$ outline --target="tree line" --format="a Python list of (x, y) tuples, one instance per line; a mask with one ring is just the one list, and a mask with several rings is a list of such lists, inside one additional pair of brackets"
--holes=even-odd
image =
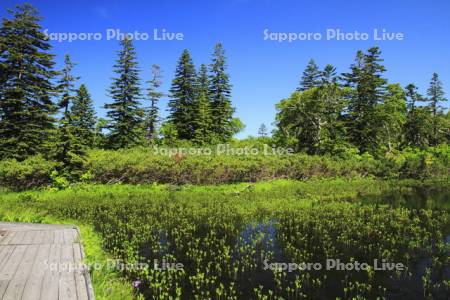
[[(276, 128), (274, 134), (275, 141), (281, 145), (294, 147), (298, 151), (302, 151), (312, 154), (332, 154), (353, 149), (361, 153), (384, 154), (407, 147), (418, 147), (422, 148), (450, 142), (450, 113), (445, 111), (443, 104), (447, 100), (444, 95), (443, 86), (437, 73), (433, 74), (426, 95), (422, 95), (414, 84), (409, 84), (403, 88), (400, 84), (388, 82), (384, 75), (386, 71), (379, 47), (372, 47), (365, 52), (358, 51), (348, 73), (337, 74), (336, 68), (328, 63), (322, 71), (312, 58), (304, 71), (298, 88), (290, 97), (277, 104)], [(265, 132), (265, 127), (259, 130)]]
[[(47, 159), (61, 161), (61, 172), (80, 176), (87, 148), (121, 149), (141, 145), (175, 145), (183, 140), (195, 145), (209, 145), (228, 141), (244, 127), (239, 119), (233, 118), (234, 110), (231, 100), (231, 87), (223, 45), (219, 43), (215, 46), (210, 65), (202, 64), (197, 70), (188, 49), (183, 51), (177, 63), (169, 94), (168, 117), (163, 121), (159, 109), (159, 100), (167, 95), (161, 91), (162, 71), (158, 65), (151, 65), (150, 80), (143, 82), (135, 48), (131, 39), (126, 37), (121, 41), (117, 59), (113, 67), (115, 75), (107, 92), (110, 99), (103, 107), (107, 110), (106, 119), (97, 117), (87, 85), (79, 83), (80, 77), (75, 75), (76, 64), (69, 55), (65, 56), (63, 70), (55, 70), (55, 55), (51, 53), (51, 46), (40, 25), (41, 18), (34, 7), (26, 3), (11, 11), (12, 17), (3, 19), (0, 29), (0, 159), (14, 158), (21, 161), (32, 155), (41, 154)], [(450, 142), (450, 116), (442, 105), (446, 100), (438, 74), (433, 74), (427, 94), (423, 96), (413, 83), (404, 87), (389, 82), (384, 76), (385, 70), (379, 47), (372, 47), (365, 52), (359, 51), (348, 73), (338, 74), (335, 67), (327, 64), (322, 70), (312, 59), (307, 65), (297, 89), (290, 97), (277, 104), (276, 128), (270, 137), (266, 125), (261, 126), (259, 134), (263, 141), (293, 148), (311, 154), (334, 154), (346, 151), (368, 152), (374, 154), (383, 154), (407, 147), (426, 147)]]
[(161, 143), (160, 135), (164, 137), (163, 142), (169, 144), (179, 139), (190, 141), (195, 144), (207, 144), (227, 141), (242, 128), (242, 123), (233, 117), (234, 111), (231, 101), (231, 86), (228, 73), (224, 48), (219, 42), (215, 47), (212, 62), (208, 65), (202, 64), (197, 72), (188, 49), (184, 50), (177, 64), (169, 95), (169, 116), (163, 123), (159, 113), (158, 102), (165, 94), (160, 91), (162, 72), (158, 65), (151, 66), (151, 76), (143, 88), (136, 52), (132, 39), (127, 36), (121, 41), (117, 59), (113, 70), (115, 75), (107, 92), (111, 101), (103, 106), (107, 110), (106, 119), (97, 118), (90, 94), (85, 84), (78, 85), (80, 78), (74, 74), (75, 63), (66, 54), (62, 70), (55, 70), (55, 55), (51, 53), (51, 46), (40, 25), (41, 17), (33, 6), (24, 3), (9, 11), (13, 17), (3, 19), (0, 29), (0, 159), (11, 158), (22, 160), (32, 155), (41, 154), (61, 162), (63, 166), (76, 170), (82, 167), (84, 153), (89, 146), (116, 149)]

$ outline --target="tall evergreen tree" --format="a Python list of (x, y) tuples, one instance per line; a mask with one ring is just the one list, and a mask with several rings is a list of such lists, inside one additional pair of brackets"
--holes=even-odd
[(337, 82), (338, 77), (337, 76), (336, 68), (332, 65), (331, 64), (327, 64), (324, 69), (321, 73), (321, 85), (327, 84), (331, 84)]
[(194, 104), (196, 100), (196, 86), (197, 80), (195, 68), (188, 50), (185, 48), (178, 62), (170, 91), (169, 111), (170, 111), (169, 121), (175, 128), (180, 139), (190, 140), (194, 138), (195, 132), (193, 123), (194, 111)]
[(71, 124), (74, 128), (74, 133), (76, 137), (80, 139), (81, 144), (91, 147), (94, 143), (96, 126), (96, 116), (95, 111), (93, 106), (93, 102), (89, 93), (86, 86), (83, 83), (76, 92), (77, 94), (74, 99), (70, 114), (71, 114)]
[(349, 121), (348, 126), (351, 142), (363, 152), (366, 151), (372, 152), (376, 150), (377, 146), (377, 140), (380, 128), (379, 114), (377, 112), (377, 105), (383, 102), (386, 92), (386, 88), (387, 80), (382, 77), (385, 71), (385, 67), (380, 63), (384, 61), (380, 58), (381, 53), (378, 47), (373, 47), (365, 54), (361, 51), (357, 52), (356, 62), (352, 65), (350, 73), (344, 74), (346, 85), (353, 89), (349, 99)]
[(199, 71), (197, 82), (197, 94), (195, 104), (195, 116), (193, 122), (195, 133), (194, 141), (199, 144), (206, 144), (211, 143), (212, 139), (212, 118), (211, 105), (209, 95), (209, 83), (207, 65), (202, 64)]
[(341, 151), (348, 146), (346, 139), (345, 125), (342, 113), (346, 105), (345, 96), (347, 92), (339, 83), (335, 67), (329, 64), (323, 69), (321, 83), (318, 89), (317, 97), (316, 101), (320, 102), (323, 108), (322, 125), (320, 125), (320, 131), (321, 131), (319, 144), (319, 153), (336, 153)]
[(303, 91), (319, 86), (321, 82), (321, 78), (322, 74), (317, 65), (313, 59), (311, 59), (308, 63), (307, 67), (304, 71), (300, 82), (300, 86), (298, 87), (297, 91)]
[(56, 107), (52, 100), (56, 90), (52, 82), (57, 73), (53, 70), (55, 56), (49, 53), (51, 46), (42, 32), (40, 24), (41, 18), (35, 8), (28, 4), (15, 7), (15, 11), (9, 11), (12, 15), (11, 19), (3, 19), (0, 29), (0, 158), (8, 158), (12, 157), (21, 160), (30, 155), (48, 152), (48, 145), (54, 131), (54, 120), (53, 115), (56, 111)]
[(67, 53), (64, 58), (64, 67), (61, 72), (62, 76), (58, 82), (58, 90), (62, 95), (58, 103), (59, 108), (63, 109), (63, 120), (66, 124), (70, 124), (70, 106), (72, 105), (75, 98), (74, 94), (75, 90), (75, 82), (80, 78), (72, 75), (72, 71), (76, 63), (72, 62), (70, 57)]
[(61, 78), (58, 82), (58, 90), (61, 94), (61, 97), (58, 103), (59, 108), (62, 109), (62, 116), (59, 125), (55, 150), (55, 156), (58, 161), (62, 163), (61, 172), (67, 176), (76, 178), (80, 176), (81, 174), (84, 163), (85, 150), (81, 142), (81, 140), (75, 133), (75, 128), (72, 123), (73, 117), (72, 119), (71, 108), (75, 99), (75, 83), (79, 78), (71, 74), (75, 64), (71, 60), (69, 55), (66, 55), (64, 61), (64, 67), (61, 73)]
[(433, 75), (427, 93), (428, 97), (427, 101), (429, 102), (429, 106), (433, 116), (432, 129), (432, 136), (430, 140), (432, 145), (437, 145), (439, 142), (439, 124), (440, 116), (443, 112), (441, 103), (448, 100), (444, 97), (444, 92), (442, 84), (437, 73), (433, 73)]
[(146, 124), (147, 135), (147, 139), (150, 144), (153, 143), (157, 136), (157, 124), (159, 120), (159, 114), (158, 103), (160, 99), (164, 94), (159, 91), (161, 84), (162, 72), (159, 65), (154, 64), (151, 68), (151, 79), (152, 80), (148, 81), (149, 87), (147, 91), (148, 93), (148, 100), (150, 101), (150, 105), (147, 109)]
[(258, 136), (262, 138), (264, 138), (268, 136), (267, 128), (265, 124), (263, 123), (262, 123), (259, 128), (258, 131)]
[(234, 108), (232, 107), (231, 96), (231, 87), (229, 76), (226, 71), (227, 67), (226, 61), (225, 52), (221, 43), (217, 43), (215, 47), (212, 63), (210, 65), (210, 82), (209, 93), (211, 98), (211, 102), (213, 121), (213, 130), (214, 134), (219, 141), (227, 141), (233, 136), (234, 132), (233, 120)]
[(114, 71), (117, 75), (114, 79), (108, 92), (110, 96), (113, 100), (113, 102), (104, 106), (108, 110), (107, 115), (109, 122), (108, 128), (110, 132), (108, 136), (107, 147), (113, 149), (126, 148), (137, 144), (141, 141), (141, 137), (143, 118), (143, 111), (140, 107), (140, 100), (141, 96), (140, 85), (139, 70), (136, 56), (136, 52), (131, 39), (128, 35), (120, 42), (122, 48), (118, 53), (118, 59), (114, 67)]

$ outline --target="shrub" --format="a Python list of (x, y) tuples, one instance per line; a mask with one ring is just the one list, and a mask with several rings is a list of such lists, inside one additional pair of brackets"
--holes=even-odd
[(41, 156), (37, 156), (33, 156), (25, 160), (20, 162), (14, 159), (0, 161), (0, 186), (7, 187), (16, 190), (21, 190), (44, 186), (50, 184), (52, 180), (50, 175), (57, 165), (56, 162), (46, 160)]

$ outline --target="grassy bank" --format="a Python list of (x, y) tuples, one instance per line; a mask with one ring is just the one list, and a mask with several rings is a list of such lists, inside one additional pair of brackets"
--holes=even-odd
[[(185, 149), (137, 148), (114, 151), (102, 150), (89, 150), (80, 181), (86, 183), (109, 184), (113, 183), (134, 184), (149, 184), (153, 183), (172, 184), (226, 184), (242, 182), (254, 182), (277, 179), (307, 180), (321, 178), (352, 178), (373, 177), (385, 179), (410, 179), (449, 178), (450, 170), (450, 146), (443, 145), (425, 150), (407, 149), (377, 157), (367, 154), (359, 154), (350, 151), (333, 156), (316, 156), (303, 154), (281, 155), (265, 155), (261, 145), (237, 145), (240, 147), (259, 150), (257, 155), (243, 155), (212, 152), (212, 155), (190, 154), (183, 154)], [(58, 163), (36, 156), (21, 162), (13, 160), (0, 161), (0, 186), (18, 190), (49, 186), (66, 187), (70, 184), (65, 175), (57, 172), (60, 168)]]

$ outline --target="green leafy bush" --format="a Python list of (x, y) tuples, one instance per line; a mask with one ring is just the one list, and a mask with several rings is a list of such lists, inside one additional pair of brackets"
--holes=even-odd
[(57, 165), (56, 162), (46, 160), (41, 156), (33, 156), (21, 162), (14, 159), (0, 161), (0, 186), (7, 187), (16, 190), (21, 190), (45, 186), (51, 183), (51, 174)]
[[(219, 184), (243, 182), (253, 182), (283, 178), (299, 180), (307, 180), (315, 178), (334, 178), (338, 177), (351, 178), (366, 177), (389, 178), (408, 178), (423, 179), (432, 177), (439, 178), (448, 178), (450, 173), (450, 146), (444, 145), (426, 150), (408, 149), (387, 154), (383, 157), (375, 157), (367, 153), (359, 154), (352, 150), (333, 156), (316, 156), (299, 153), (290, 155), (266, 155), (262, 153), (264, 146), (257, 142), (235, 144), (240, 147), (253, 147), (261, 152), (257, 155), (238, 155), (216, 154), (209, 155), (187, 154), (175, 154), (167, 155), (169, 148), (136, 148), (113, 151), (109, 150), (92, 150), (88, 152), (87, 163), (80, 179), (82, 183), (101, 183), (108, 184), (117, 183), (140, 184), (156, 183), (183, 184)], [(12, 160), (0, 161), (0, 186), (19, 190), (51, 185), (58, 189), (67, 187), (70, 183), (63, 174), (54, 173), (57, 163), (46, 160), (37, 155), (22, 162)]]

